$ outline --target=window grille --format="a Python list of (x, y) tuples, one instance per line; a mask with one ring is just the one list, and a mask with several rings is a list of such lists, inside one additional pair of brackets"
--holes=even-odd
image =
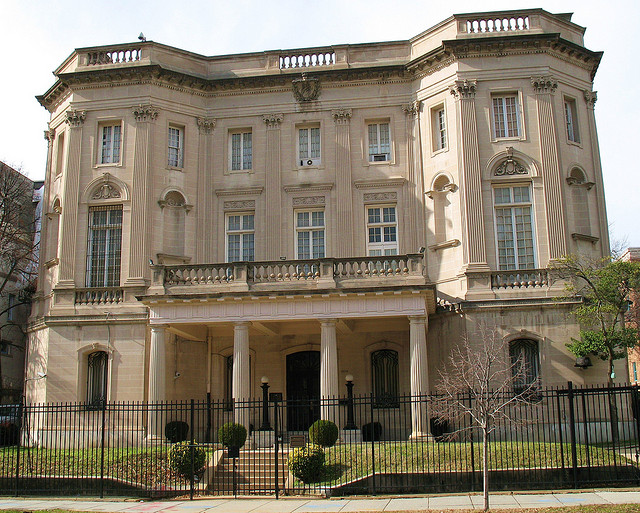
[(529, 186), (498, 187), (494, 188), (494, 203), (499, 270), (531, 269), (535, 268), (535, 261), (533, 231), (533, 217)]
[(399, 406), (399, 386), (398, 353), (396, 350), (385, 350), (374, 351), (371, 355), (371, 360), (374, 400), (374, 405), (379, 408), (394, 408)]
[(87, 287), (112, 287), (119, 286), (120, 282), (121, 252), (122, 224), (122, 205), (91, 207), (89, 211), (89, 225), (87, 259), (86, 280)]
[(512, 366), (513, 383), (514, 391), (517, 393), (533, 388), (537, 388), (539, 381), (539, 351), (537, 341), (528, 339), (518, 339), (511, 342), (509, 346), (510, 359)]
[(87, 360), (87, 406), (91, 408), (99, 408), (107, 401), (107, 377), (108, 355), (105, 351), (97, 351), (89, 354)]

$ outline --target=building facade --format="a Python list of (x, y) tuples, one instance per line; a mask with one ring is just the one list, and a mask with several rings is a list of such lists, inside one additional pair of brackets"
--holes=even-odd
[[(193, 398), (240, 399), (259, 396), (262, 376), (286, 399), (343, 395), (345, 375), (353, 375), (356, 394), (373, 393), (380, 408), (393, 408), (393, 396), (429, 393), (453, 346), (481, 325), (495, 326), (509, 343), (512, 356), (524, 354), (535, 378), (547, 385), (601, 381), (602, 368), (577, 369), (564, 344), (580, 332), (568, 302), (554, 299), (564, 288), (548, 276), (549, 262), (568, 253), (608, 254), (608, 232), (594, 112), (593, 78), (602, 54), (583, 47), (584, 28), (571, 22), (571, 15), (532, 10), (456, 15), (406, 41), (207, 57), (152, 42), (77, 49), (55, 70), (56, 82), (38, 101), (52, 114), (46, 136), (49, 142), (40, 287), (30, 331), (29, 374), (46, 373), (47, 379), (30, 383), (30, 401), (168, 400)], [(415, 411), (411, 435), (427, 434), (429, 428)]]

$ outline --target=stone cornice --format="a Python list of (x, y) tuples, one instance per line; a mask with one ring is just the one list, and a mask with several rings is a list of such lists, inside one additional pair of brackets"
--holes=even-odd
[(323, 191), (328, 191), (332, 189), (334, 185), (333, 183), (318, 183), (320, 184), (296, 185), (284, 185), (283, 190), (288, 193), (308, 192)]
[(239, 196), (256, 195), (260, 195), (263, 191), (263, 187), (260, 186), (256, 187), (235, 188), (231, 189), (215, 189), (215, 194), (220, 197), (221, 196)]
[(353, 185), (358, 189), (380, 188), (389, 187), (396, 187), (404, 185), (407, 179), (400, 177), (396, 178), (373, 180), (356, 180)]

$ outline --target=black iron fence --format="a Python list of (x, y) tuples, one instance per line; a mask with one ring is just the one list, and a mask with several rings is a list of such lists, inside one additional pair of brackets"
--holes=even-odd
[[(435, 396), (381, 398), (358, 396), (324, 400), (250, 400), (229, 405), (226, 401), (194, 401), (153, 403), (115, 402), (92, 405), (79, 403), (23, 405), (0, 411), (0, 493), (7, 495), (48, 494), (93, 495), (267, 495), (315, 494), (330, 495), (480, 490), (482, 486), (482, 436), (466, 417), (462, 423), (439, 422), (429, 416)], [(492, 489), (531, 489), (640, 484), (640, 391), (635, 387), (574, 388), (570, 385), (562, 389), (542, 389), (526, 402), (509, 404), (506, 417), (499, 422), (489, 442), (491, 485)], [(320, 417), (334, 421), (339, 430), (336, 444), (303, 453), (310, 442), (307, 427)], [(237, 454), (220, 444), (218, 428), (233, 420), (248, 427), (248, 438)], [(302, 458), (313, 471), (301, 474), (291, 463)], [(457, 398), (472, 405), (473, 395), (462, 395)], [(313, 456), (325, 460), (313, 467)]]

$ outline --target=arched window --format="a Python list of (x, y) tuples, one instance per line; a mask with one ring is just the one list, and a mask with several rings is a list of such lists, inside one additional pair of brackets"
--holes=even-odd
[(372, 386), (374, 397), (374, 406), (380, 408), (399, 407), (399, 401), (398, 397), (399, 393), (398, 351), (384, 349), (376, 351), (371, 354)]
[(517, 339), (510, 342), (509, 347), (510, 359), (512, 367), (513, 385), (515, 393), (519, 393), (525, 390), (538, 387), (540, 378), (539, 373), (539, 350), (537, 341), (529, 339)]
[(89, 354), (87, 358), (87, 399), (87, 406), (91, 408), (98, 408), (102, 406), (107, 398), (107, 380), (108, 354), (104, 351), (96, 351)]

